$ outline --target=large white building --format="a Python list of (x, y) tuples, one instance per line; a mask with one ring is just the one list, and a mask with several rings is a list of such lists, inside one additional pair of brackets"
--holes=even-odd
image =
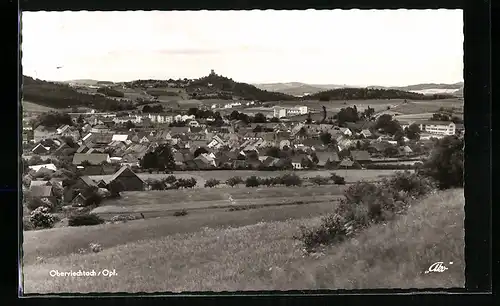
[(275, 106), (274, 109), (274, 117), (280, 118), (293, 116), (307, 114), (308, 110), (308, 106), (301, 106), (287, 107)]
[(450, 121), (439, 121), (421, 120), (423, 121), (418, 121), (405, 123), (401, 124), (403, 129), (414, 123), (418, 125), (421, 131), (431, 134), (440, 135), (455, 135), (458, 129), (456, 124)]

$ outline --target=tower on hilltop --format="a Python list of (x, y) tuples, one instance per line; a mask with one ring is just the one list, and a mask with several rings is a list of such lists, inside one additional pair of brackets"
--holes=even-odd
[(215, 73), (214, 69), (211, 69), (211, 71), (210, 75), (215, 75)]

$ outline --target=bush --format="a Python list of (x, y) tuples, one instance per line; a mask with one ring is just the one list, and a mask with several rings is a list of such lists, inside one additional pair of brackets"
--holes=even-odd
[(318, 185), (327, 185), (329, 182), (330, 181), (329, 178), (325, 177), (317, 176), (309, 179), (313, 184)]
[(255, 176), (250, 176), (252, 177), (248, 177), (245, 182), (247, 188), (248, 187), (258, 187), (260, 184), (260, 179)]
[(151, 190), (165, 190), (165, 185), (163, 181), (153, 179), (149, 179), (147, 182), (147, 183), (151, 188)]
[(46, 204), (48, 204), (47, 201), (40, 199), (42, 198), (27, 196), (26, 201), (26, 205), (29, 210), (32, 211), (40, 207), (49, 207), (51, 206)]
[(298, 238), (302, 240), (305, 245), (307, 250), (310, 251), (315, 247), (323, 244), (342, 241), (347, 235), (347, 230), (345, 226), (346, 221), (344, 217), (336, 213), (332, 213), (322, 218), (320, 226), (310, 228), (300, 227), (300, 233)]
[(275, 185), (275, 179), (273, 178), (261, 178), (260, 181), (260, 185), (263, 185), (269, 187)]
[(35, 227), (32, 222), (31, 223), (30, 217), (23, 217), (23, 230), (26, 231), (32, 230), (36, 228)]
[(235, 185), (241, 184), (243, 183), (243, 179), (241, 177), (237, 176), (233, 177), (232, 177), (227, 180), (226, 179), (226, 184), (232, 187), (237, 186)]
[(83, 214), (79, 215), (74, 215), (69, 217), (68, 220), (68, 225), (71, 226), (85, 226), (96, 225), (104, 223), (104, 221), (102, 218), (95, 214)]
[(431, 157), (423, 165), (421, 173), (435, 179), (438, 183), (440, 188), (443, 189), (455, 187), (463, 187), (464, 181), (464, 139), (456, 136), (448, 136), (436, 142)]
[(174, 212), (173, 215), (174, 216), (184, 216), (188, 214), (188, 213), (184, 208), (183, 210)]
[(331, 174), (330, 172), (330, 178), (333, 182), (334, 184), (341, 185), (345, 185), (345, 178), (342, 176), (335, 174), (337, 173), (332, 172)]
[(56, 221), (54, 217), (50, 212), (49, 208), (42, 206), (40, 206), (30, 213), (30, 221), (36, 229), (37, 228), (52, 228), (55, 222)]
[(196, 179), (192, 177), (193, 178), (185, 179), (181, 178), (176, 181), (173, 185), (173, 187), (177, 189), (180, 188), (193, 188), (195, 187), (197, 183)]
[(388, 187), (393, 189), (397, 191), (402, 191), (407, 193), (411, 196), (417, 197), (422, 196), (428, 194), (437, 188), (437, 184), (432, 178), (417, 174), (418, 173), (412, 173), (408, 171), (402, 172), (396, 172), (395, 175), (390, 178), (383, 181)]
[(283, 185), (288, 186), (301, 186), (302, 184), (302, 180), (298, 175), (294, 174), (285, 174), (279, 178), (280, 181)]
[(212, 179), (214, 178), (210, 179), (206, 181), (204, 186), (210, 188), (214, 187), (220, 184), (220, 181), (216, 179)]
[(170, 175), (168, 176), (162, 180), (164, 183), (169, 184), (174, 184), (177, 180), (177, 179), (174, 175)]

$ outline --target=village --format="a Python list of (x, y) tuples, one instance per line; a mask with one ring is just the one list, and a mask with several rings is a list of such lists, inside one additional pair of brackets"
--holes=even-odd
[[(263, 171), (290, 170), (295, 171), (349, 169), (388, 169), (397, 170), (418, 168), (427, 157), (433, 146), (434, 141), (445, 136), (463, 133), (463, 124), (446, 121), (423, 120), (410, 122), (395, 121), (389, 114), (363, 111), (364, 120), (345, 122), (342, 127), (337, 123), (326, 124), (309, 119), (294, 122), (293, 117), (307, 114), (307, 106), (291, 107), (277, 107), (268, 116), (258, 113), (253, 116), (235, 111), (224, 117), (208, 109), (192, 109), (178, 114), (152, 113), (97, 113), (93, 110), (85, 113), (67, 113), (59, 115), (72, 121), (57, 127), (33, 126), (33, 121), (23, 120), (23, 140), (25, 167), (23, 182), (31, 197), (49, 198), (66, 204), (74, 202), (81, 206), (82, 194), (74, 191), (89, 187), (109, 188), (114, 181), (121, 181), (121, 191), (136, 191), (151, 189), (145, 181), (135, 174), (142, 173), (157, 174), (159, 178), (174, 171), (258, 170)], [(78, 174), (84, 186), (75, 185), (56, 199), (53, 189), (54, 184), (62, 186), (64, 180), (68, 176), (60, 172)], [(156, 161), (149, 162), (147, 156), (165, 145), (169, 147), (174, 163), (161, 165)], [(388, 128), (396, 122), (396, 128)]]

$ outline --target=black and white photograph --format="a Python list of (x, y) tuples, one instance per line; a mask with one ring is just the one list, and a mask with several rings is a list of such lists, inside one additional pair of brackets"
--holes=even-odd
[(204, 292), (442, 288), (465, 288), (464, 169), (464, 20), (463, 10), (308, 10), (160, 11), (53, 11), (23, 12), (20, 19), (22, 82), (22, 234), (20, 268), (22, 294)]

